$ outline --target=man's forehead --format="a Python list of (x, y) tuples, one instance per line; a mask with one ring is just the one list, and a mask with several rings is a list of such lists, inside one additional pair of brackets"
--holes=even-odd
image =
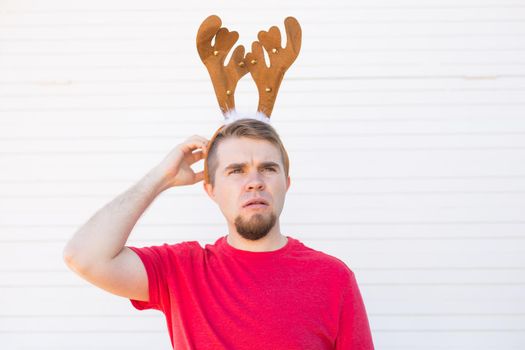
[(281, 165), (281, 156), (277, 147), (268, 141), (262, 140), (255, 140), (235, 138), (235, 139), (229, 139), (219, 145), (218, 150), (219, 162), (223, 168), (224, 167), (233, 164), (256, 164), (266, 162), (273, 162)]

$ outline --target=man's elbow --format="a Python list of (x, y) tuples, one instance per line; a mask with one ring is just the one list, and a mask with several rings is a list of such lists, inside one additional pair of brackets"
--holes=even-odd
[(73, 271), (81, 275), (87, 273), (90, 264), (86, 258), (81, 256), (83, 255), (74, 247), (71, 241), (66, 244), (63, 250), (63, 260), (68, 267)]
[(69, 245), (69, 242), (64, 248), (62, 253), (65, 264), (70, 268), (74, 261), (74, 254), (72, 249)]

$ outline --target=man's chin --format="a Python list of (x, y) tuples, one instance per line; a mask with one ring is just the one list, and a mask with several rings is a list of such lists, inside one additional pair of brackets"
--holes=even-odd
[(276, 216), (271, 212), (265, 215), (261, 213), (256, 213), (248, 216), (240, 215), (235, 219), (235, 223), (236, 229), (239, 234), (246, 239), (253, 240), (257, 240), (262, 238), (266, 236), (274, 226), (276, 222)]
[(268, 232), (267, 233), (256, 235), (248, 234), (248, 235), (244, 233), (239, 233), (240, 236), (247, 240), (253, 241), (257, 241), (262, 239), (263, 238), (267, 236)]

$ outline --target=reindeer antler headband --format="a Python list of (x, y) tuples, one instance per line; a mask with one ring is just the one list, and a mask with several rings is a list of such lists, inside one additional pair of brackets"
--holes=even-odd
[[(257, 86), (259, 95), (258, 111), (253, 118), (268, 122), (273, 109), (280, 85), (286, 71), (292, 64), (298, 56), (301, 45), (301, 28), (297, 20), (293, 17), (288, 17), (284, 20), (287, 37), (287, 43), (285, 48), (281, 48), (281, 34), (278, 27), (272, 26), (268, 32), (262, 30), (258, 34), (259, 41), (252, 42), (252, 51), (244, 55), (245, 50), (243, 45), (238, 45), (234, 50), (228, 64), (224, 66), (224, 60), (240, 36), (236, 31), (229, 32), (227, 28), (221, 26), (221, 19), (215, 15), (211, 15), (202, 22), (197, 33), (197, 49), (200, 57), (209, 72), (220, 108), (225, 118), (225, 124), (239, 118), (235, 111), (234, 93), (238, 82), (249, 71)], [(263, 48), (267, 51), (270, 61), (270, 68), (265, 63)], [(215, 37), (214, 46), (210, 45), (213, 37)]]

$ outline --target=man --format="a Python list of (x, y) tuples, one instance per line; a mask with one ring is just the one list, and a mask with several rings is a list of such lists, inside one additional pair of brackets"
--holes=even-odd
[[(177, 146), (166, 158), (135, 185), (98, 211), (70, 240), (64, 250), (65, 261), (71, 269), (90, 282), (112, 293), (128, 298), (136, 309), (158, 309), (165, 314), (173, 349), (279, 349), (288, 350), (311, 349), (364, 350), (373, 349), (372, 338), (364, 304), (353, 273), (341, 260), (310, 248), (291, 236), (281, 234), (279, 219), (290, 184), (288, 156), (276, 131), (269, 124), (253, 119), (240, 119), (219, 129), (211, 141), (196, 135)], [(203, 247), (196, 241), (140, 248), (124, 246), (136, 221), (159, 193), (171, 187), (195, 184), (201, 180), (208, 197), (217, 203), (228, 224), (228, 234)], [(205, 157), (205, 170), (196, 174), (190, 166)]]

